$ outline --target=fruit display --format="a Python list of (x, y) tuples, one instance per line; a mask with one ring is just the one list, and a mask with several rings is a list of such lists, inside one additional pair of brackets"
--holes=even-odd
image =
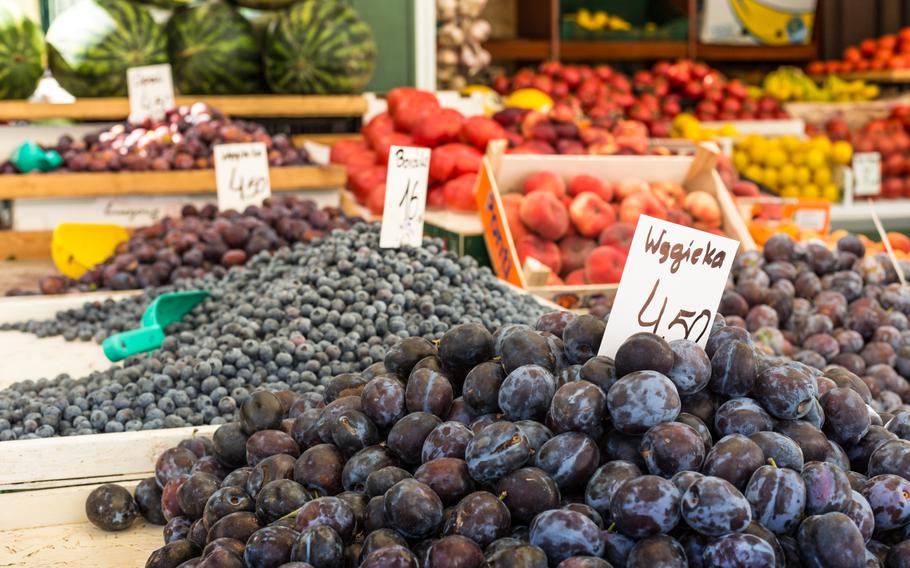
[[(38, 281), (41, 294), (58, 294), (76, 291), (119, 290), (156, 287), (175, 283), (181, 279), (201, 277), (218, 267), (224, 269), (242, 265), (262, 251), (270, 252), (299, 243), (308, 243), (336, 229), (347, 229), (360, 219), (348, 219), (338, 208), (318, 208), (313, 201), (290, 196), (268, 197), (261, 207), (252, 206), (241, 212), (231, 210), (219, 212), (213, 203), (198, 209), (192, 205), (184, 206), (180, 217), (166, 217), (153, 225), (135, 230), (128, 241), (120, 244), (110, 258), (89, 270), (76, 281), (61, 275), (48, 275)], [(6, 295), (22, 295), (26, 291), (10, 290)]]
[(609, 30), (616, 31), (627, 31), (632, 29), (632, 24), (616, 14), (612, 15), (603, 10), (596, 10), (592, 12), (585, 8), (581, 8), (577, 13), (564, 15), (564, 20), (573, 21), (580, 27), (586, 30), (593, 31)]
[(857, 46), (847, 47), (843, 52), (841, 60), (814, 61), (807, 66), (808, 73), (814, 75), (836, 74), (871, 71), (898, 70), (910, 68), (910, 27), (904, 27), (896, 34), (889, 34), (876, 38), (865, 39)]
[(442, 249), (441, 241), (426, 239), (419, 248), (379, 249), (379, 225), (360, 223), (345, 231), (337, 230), (307, 244), (256, 254), (243, 265), (227, 269), (216, 267), (203, 277), (179, 280), (172, 286), (146, 289), (142, 295), (119, 301), (89, 303), (80, 308), (58, 312), (56, 319), (0, 325), (41, 336), (63, 335), (66, 339), (97, 340), (137, 326), (146, 307), (159, 293), (177, 290), (206, 290), (212, 296), (171, 328), (160, 348), (80, 379), (64, 374), (52, 379), (21, 381), (0, 391), (0, 441), (62, 435), (131, 431), (220, 423), (237, 418), (237, 407), (258, 387), (302, 393), (323, 391), (326, 380), (341, 373), (359, 373), (381, 360), (401, 338), (427, 342), (438, 339), (453, 325), (474, 321), (492, 330), (509, 323), (532, 323), (546, 310), (530, 296), (513, 291), (470, 257), (458, 258)]
[(763, 79), (762, 86), (764, 91), (778, 100), (783, 101), (836, 102), (864, 102), (877, 98), (880, 92), (879, 86), (860, 80), (846, 81), (834, 75), (827, 75), (819, 86), (799, 68), (787, 66), (768, 73)]
[(302, 0), (288, 7), (286, 12), (269, 27), (264, 41), (263, 62), (266, 82), (273, 92), (287, 94), (332, 94), (355, 93), (362, 91), (372, 76), (375, 65), (376, 48), (371, 29), (344, 0)]
[(126, 70), (131, 67), (168, 63), (167, 39), (163, 28), (157, 24), (148, 10), (141, 5), (125, 0), (83, 0), (67, 8), (55, 18), (46, 35), (49, 68), (62, 87), (76, 97), (125, 97), (127, 93)]
[(22, 14), (15, 4), (6, 2), (0, 8), (0, 69), (0, 99), (25, 99), (33, 93), (43, 75), (46, 55), (46, 50), (39, 26)]
[(879, 152), (881, 161), (881, 196), (887, 198), (910, 197), (910, 164), (907, 153), (910, 148), (910, 105), (903, 104), (893, 107), (888, 117), (871, 121), (852, 135), (853, 144), (856, 152)]
[(704, 191), (687, 192), (680, 184), (668, 181), (651, 182), (632, 178), (611, 182), (584, 173), (566, 179), (552, 172), (544, 170), (527, 176), (519, 188), (512, 188), (502, 195), (504, 212), (520, 264), (524, 265), (528, 258), (534, 258), (552, 271), (547, 286), (598, 284), (615, 284), (619, 282), (639, 216), (643, 214), (719, 234), (722, 220), (721, 209), (715, 197)]
[(471, 79), (481, 74), (491, 62), (492, 56), (482, 45), (490, 38), (492, 27), (489, 21), (481, 17), (488, 0), (438, 0), (436, 4), (437, 30), (437, 64), (436, 81), (439, 89), (461, 90), (465, 88)]
[(672, 119), (682, 111), (691, 111), (704, 120), (721, 120), (787, 118), (787, 113), (780, 107), (780, 101), (768, 95), (756, 99), (750, 98), (747, 86), (737, 79), (729, 80), (718, 71), (704, 64), (685, 60), (673, 63), (665, 61), (656, 63), (650, 70), (640, 70), (630, 77), (606, 65), (594, 67), (582, 65), (566, 65), (556, 62), (545, 62), (536, 69), (523, 68), (510, 77), (502, 75), (493, 78), (492, 85), (502, 95), (521, 89), (534, 88), (550, 96), (557, 102), (564, 102), (572, 108), (579, 108), (596, 124), (626, 118), (644, 123), (652, 137), (664, 138), (669, 136)]
[(821, 135), (812, 138), (800, 139), (794, 136), (767, 138), (757, 135), (747, 135), (736, 140), (732, 161), (738, 172), (750, 180), (760, 184), (782, 197), (789, 198), (822, 199), (833, 202), (841, 201), (841, 191), (835, 176), (835, 168), (851, 164), (854, 149), (849, 142), (842, 140), (832, 142), (827, 136)]
[[(286, 135), (270, 136), (262, 125), (253, 122), (232, 119), (203, 103), (197, 103), (188, 108), (184, 106), (169, 110), (161, 121), (147, 120), (140, 124), (121, 123), (101, 132), (85, 135), (81, 141), (64, 134), (52, 148), (63, 157), (62, 170), (70, 172), (139, 171), (158, 171), (208, 169), (213, 167), (213, 146), (226, 143), (260, 142), (266, 144), (270, 167), (303, 165), (309, 163), (306, 151), (293, 146)], [(19, 173), (8, 161), (0, 167), (0, 173), (13, 174)]]
[(359, 374), (334, 375), (322, 392), (256, 391), (240, 403), (239, 417), (219, 427), (211, 439), (190, 438), (159, 454), (154, 475), (141, 483), (134, 496), (114, 485), (101, 485), (86, 499), (86, 515), (99, 529), (123, 530), (140, 517), (164, 527), (164, 545), (151, 553), (145, 566), (293, 566), (559, 568), (627, 566), (903, 566), (908, 560), (910, 471), (905, 409), (893, 414), (870, 408), (875, 399), (856, 374), (836, 366), (823, 371), (806, 364), (769, 355), (743, 330), (717, 317), (706, 349), (686, 339), (667, 342), (653, 334), (637, 333), (626, 339), (613, 359), (595, 355), (606, 324), (596, 316), (554, 312), (541, 316), (534, 327), (513, 324), (491, 332), (478, 324), (455, 325), (435, 343), (410, 337), (393, 344), (383, 360)]
[(247, 94), (263, 92), (263, 73), (259, 47), (252, 26), (239, 12), (224, 1), (219, 0), (186, 7), (175, 11), (166, 23), (169, 59), (171, 63), (176, 89), (183, 94)]

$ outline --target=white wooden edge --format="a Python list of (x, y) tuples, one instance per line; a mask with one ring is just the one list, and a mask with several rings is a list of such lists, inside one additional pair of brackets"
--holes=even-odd
[(59, 296), (29, 296), (0, 298), (0, 323), (12, 323), (32, 319), (53, 319), (58, 311), (77, 308), (88, 302), (103, 301), (110, 299), (118, 300), (141, 294), (140, 289), (120, 292), (98, 292), (58, 295)]

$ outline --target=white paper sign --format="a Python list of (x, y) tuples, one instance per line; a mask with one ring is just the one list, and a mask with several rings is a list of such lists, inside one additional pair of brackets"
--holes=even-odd
[(249, 205), (261, 205), (264, 199), (271, 196), (267, 147), (262, 143), (217, 144), (213, 149), (218, 203), (219, 210), (234, 209), (241, 212)]
[(739, 243), (734, 240), (650, 217), (641, 214), (634, 234), (629, 253), (598, 354), (614, 357), (620, 345), (631, 335), (641, 332), (655, 333), (668, 341), (686, 338), (705, 346)]
[(176, 106), (171, 68), (170, 64), (148, 66), (128, 68), (127, 73), (128, 92), (130, 107), (130, 120), (134, 122), (142, 122), (147, 118), (158, 121), (164, 117), (166, 111)]
[(822, 231), (825, 227), (827, 214), (823, 209), (798, 209), (793, 214), (793, 220), (796, 225), (802, 229), (813, 231)]
[(401, 246), (421, 246), (422, 240), (431, 150), (426, 148), (391, 146), (386, 183), (386, 189), (380, 240), (380, 248), (397, 248)]
[(852, 166), (854, 183), (853, 190), (854, 196), (866, 196), (879, 195), (881, 192), (881, 157), (878, 152), (854, 153)]

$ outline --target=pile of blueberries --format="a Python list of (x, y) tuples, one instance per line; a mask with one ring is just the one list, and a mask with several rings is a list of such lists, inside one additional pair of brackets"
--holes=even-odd
[(546, 310), (529, 295), (516, 293), (470, 257), (458, 258), (444, 250), (439, 240), (426, 239), (421, 248), (379, 249), (379, 226), (362, 223), (347, 231), (336, 230), (311, 243), (257, 254), (245, 265), (226, 270), (218, 268), (201, 278), (180, 280), (172, 286), (146, 290), (141, 296), (117, 302), (94, 303), (59, 313), (54, 320), (25, 322), (2, 327), (47, 336), (101, 340), (114, 333), (138, 327), (144, 309), (160, 293), (175, 290), (207, 289), (212, 296), (169, 330), (160, 350), (127, 358), (121, 365), (77, 379), (64, 374), (53, 379), (24, 380), (0, 391), (0, 441), (55, 436), (143, 430), (220, 423), (235, 419), (238, 407), (257, 389), (321, 392), (333, 375), (362, 371), (385, 357), (387, 349), (405, 337), (439, 338), (455, 324), (474, 321), (491, 330), (505, 324), (532, 322)]
[(142, 481), (134, 494), (107, 484), (90, 495), (85, 506), (91, 522), (110, 531), (126, 528), (139, 516), (164, 526), (165, 545), (150, 555), (146, 568), (336, 568), (521, 568), (828, 567), (910, 567), (910, 411), (876, 412), (866, 383), (842, 366), (821, 369), (763, 352), (743, 330), (717, 317), (705, 349), (688, 340), (667, 341), (645, 332), (630, 336), (612, 358), (597, 355), (605, 325), (600, 317), (553, 311), (540, 317), (534, 328), (514, 323), (490, 332), (480, 324), (457, 325), (434, 342), (418, 337), (401, 338), (379, 361), (360, 372), (336, 375), (321, 393), (255, 392), (240, 406), (240, 420), (219, 426), (211, 441), (196, 437), (162, 453), (153, 478)]
[[(734, 265), (733, 275), (721, 302), (720, 311), (727, 319), (728, 324), (744, 328), (763, 352), (786, 356), (822, 371), (829, 365), (838, 365), (861, 377), (871, 396), (871, 404), (877, 411), (891, 413), (905, 408), (910, 398), (910, 287), (901, 285), (892, 263), (886, 254), (867, 255), (863, 242), (853, 234), (841, 238), (833, 251), (820, 243), (796, 243), (788, 234), (772, 236), (761, 252), (753, 251), (738, 255)], [(902, 260), (901, 265), (905, 274), (910, 275), (910, 264)]]

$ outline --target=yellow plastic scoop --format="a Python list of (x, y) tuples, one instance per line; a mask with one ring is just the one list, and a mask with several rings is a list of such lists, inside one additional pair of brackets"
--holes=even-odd
[(129, 238), (129, 231), (117, 225), (65, 223), (57, 226), (53, 232), (51, 248), (52, 259), (60, 272), (71, 278), (76, 279), (83, 275), (88, 270), (112, 256), (118, 244), (125, 241)]

